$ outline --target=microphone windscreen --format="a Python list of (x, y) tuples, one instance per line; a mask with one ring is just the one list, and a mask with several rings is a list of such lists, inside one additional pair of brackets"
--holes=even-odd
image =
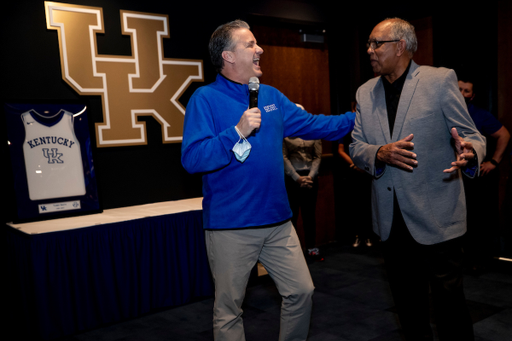
[(258, 77), (251, 77), (249, 81), (249, 82), (248, 86), (250, 91), (259, 91), (259, 85), (260, 83)]

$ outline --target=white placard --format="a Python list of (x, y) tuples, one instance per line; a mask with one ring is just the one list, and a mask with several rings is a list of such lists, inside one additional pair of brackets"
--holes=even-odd
[(73, 201), (63, 202), (44, 204), (39, 204), (38, 206), (40, 215), (41, 214), (53, 212), (73, 210), (82, 208), (79, 200), (76, 201)]

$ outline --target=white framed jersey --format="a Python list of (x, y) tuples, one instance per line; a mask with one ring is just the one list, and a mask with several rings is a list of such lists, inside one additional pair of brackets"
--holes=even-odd
[(74, 118), (71, 112), (63, 110), (52, 116), (44, 116), (34, 110), (30, 110), (21, 114), (25, 130), (25, 139), (23, 145), (23, 150), (29, 195), (30, 200), (37, 200), (86, 195), (86, 190), (80, 145), (74, 131)]

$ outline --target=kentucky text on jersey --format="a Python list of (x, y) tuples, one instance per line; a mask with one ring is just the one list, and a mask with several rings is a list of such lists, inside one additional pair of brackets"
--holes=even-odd
[(42, 145), (51, 144), (56, 144), (64, 146), (71, 148), (76, 143), (66, 138), (54, 136), (47, 136), (45, 137), (40, 137), (30, 140), (27, 141), (28, 145), (32, 148)]

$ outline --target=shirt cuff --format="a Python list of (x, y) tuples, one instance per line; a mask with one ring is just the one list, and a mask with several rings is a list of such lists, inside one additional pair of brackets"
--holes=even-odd
[(472, 178), (476, 177), (478, 173), (479, 164), (478, 160), (478, 156), (475, 150), (473, 149), (474, 158), (468, 161), (467, 165), (462, 169), (462, 172), (469, 177)]
[(377, 150), (377, 151), (375, 155), (374, 168), (374, 175), (377, 179), (378, 178), (384, 173), (386, 165), (385, 163), (378, 160), (377, 157), (378, 151), (379, 151), (381, 147)]

